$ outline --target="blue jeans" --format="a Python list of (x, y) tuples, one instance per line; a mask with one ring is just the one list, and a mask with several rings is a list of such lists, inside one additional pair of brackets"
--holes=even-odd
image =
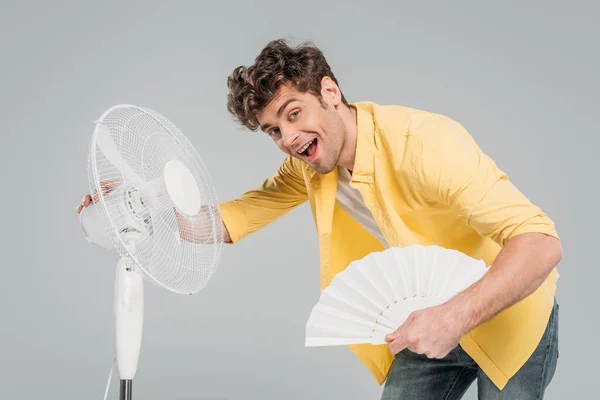
[(395, 357), (387, 380), (383, 389), (382, 400), (459, 400), (477, 378), (478, 400), (504, 400), (513, 399), (526, 400), (543, 399), (545, 390), (554, 376), (558, 357), (558, 304), (556, 300), (545, 332), (539, 344), (530, 358), (516, 374), (509, 381), (502, 391), (497, 388), (459, 344), (443, 359), (429, 359), (426, 355), (417, 354), (406, 349), (398, 353)]

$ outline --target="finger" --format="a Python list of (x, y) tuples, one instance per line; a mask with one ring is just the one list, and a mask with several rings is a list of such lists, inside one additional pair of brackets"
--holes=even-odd
[(77, 213), (81, 213), (81, 212), (83, 208), (83, 204), (82, 206), (81, 204), (77, 206), (76, 209)]
[(396, 354), (408, 347), (408, 344), (403, 335), (391, 341), (388, 346), (389, 352), (392, 354)]
[(401, 336), (405, 329), (408, 324), (408, 321), (405, 321), (404, 323), (393, 332), (387, 335), (386, 334), (386, 339), (389, 343), (390, 342), (396, 339)]
[(90, 195), (86, 195), (83, 199), (82, 204), (85, 208), (86, 207), (90, 204), (91, 200), (92, 200)]
[(398, 329), (393, 332), (385, 336), (385, 340), (388, 342), (390, 342), (394, 340), (398, 337), (399, 333), (399, 329)]
[(119, 186), (121, 182), (118, 180), (114, 180), (112, 181), (108, 181), (107, 183), (107, 187), (111, 189), (113, 189)]
[(102, 181), (101, 184), (103, 195), (106, 195), (112, 190), (118, 186), (119, 186), (120, 182), (118, 181)]

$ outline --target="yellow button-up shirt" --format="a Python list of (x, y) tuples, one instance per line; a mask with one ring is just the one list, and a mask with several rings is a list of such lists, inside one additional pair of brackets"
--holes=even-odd
[[(524, 232), (540, 232), (558, 238), (553, 221), (521, 193), (487, 155), (483, 153), (463, 126), (450, 118), (429, 112), (400, 106), (379, 105), (371, 102), (352, 103), (357, 112), (358, 133), (355, 163), (350, 184), (360, 192), (389, 246), (406, 246), (412, 244), (435, 245), (458, 250), (473, 258), (482, 259), (489, 266), (508, 239)], [(220, 204), (223, 220), (234, 243), (265, 226), (308, 200), (316, 225), (320, 250), (320, 265), (321, 291), (351, 262), (383, 248), (382, 244), (336, 204), (337, 167), (327, 174), (318, 174), (309, 166), (296, 158), (287, 157), (275, 174), (264, 181), (262, 185), (248, 191), (239, 197)], [(555, 268), (544, 283), (531, 295), (474, 329), (461, 339), (461, 345), (500, 390), (528, 359), (541, 339), (552, 308), (558, 275)], [(359, 344), (348, 346), (370, 371), (380, 385), (386, 380), (393, 358), (386, 345)]]

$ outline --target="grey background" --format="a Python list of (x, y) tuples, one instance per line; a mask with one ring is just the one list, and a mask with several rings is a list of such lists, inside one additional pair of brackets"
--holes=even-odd
[[(462, 2), (422, 4), (415, 2), (334, 3), (265, 1), (225, 2), (15, 2), (3, 2), (0, 12), (1, 84), (2, 257), (0, 399), (101, 399), (113, 354), (113, 280), (116, 255), (86, 244), (74, 209), (87, 190), (86, 153), (93, 122), (106, 108), (122, 102), (152, 107), (174, 121), (197, 148), (214, 179), (220, 199), (231, 198), (259, 184), (278, 167), (284, 156), (265, 135), (241, 131), (225, 111), (226, 77), (239, 64), (249, 64), (270, 39), (314, 40), (324, 51), (348, 99), (407, 105), (445, 114), (459, 120), (523, 192), (555, 220), (565, 251), (560, 268), (560, 363), (546, 398), (595, 398), (598, 369), (598, 281), (600, 274), (597, 259), (597, 114), (599, 79), (597, 4), (570, 1), (568, 5), (557, 2)], [(307, 204), (265, 229), (223, 252), (223, 260), (208, 288), (194, 296), (180, 296), (146, 284), (146, 311), (143, 349), (134, 387), (136, 399), (377, 399), (382, 389), (346, 347), (304, 349), (304, 323), (318, 296), (318, 254), (316, 235)], [(109, 398), (116, 398), (118, 385), (114, 377)], [(465, 398), (475, 399), (474, 385)]]

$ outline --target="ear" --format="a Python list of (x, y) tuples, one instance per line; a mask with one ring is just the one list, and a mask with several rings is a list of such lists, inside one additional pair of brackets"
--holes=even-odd
[(337, 84), (328, 76), (324, 76), (321, 81), (321, 94), (323, 101), (336, 107), (341, 103), (341, 92)]

